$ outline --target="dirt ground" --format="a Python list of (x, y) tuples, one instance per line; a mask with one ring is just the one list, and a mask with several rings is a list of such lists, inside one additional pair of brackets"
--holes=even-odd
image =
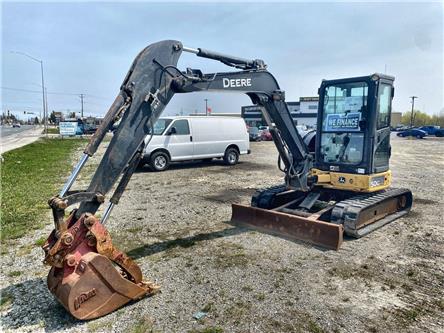
[[(282, 183), (282, 175), (276, 166), (277, 152), (272, 142), (251, 143), (252, 154), (241, 158), (241, 163), (230, 168), (217, 161), (210, 163), (188, 163), (174, 166), (164, 173), (154, 173), (145, 168), (136, 173), (107, 224), (116, 245), (138, 261), (147, 279), (156, 280), (162, 287), (162, 292), (129, 305), (105, 317), (87, 322), (74, 321), (46, 290), (45, 280), (48, 269), (41, 264), (43, 253), (33, 242), (51, 231), (48, 218), (48, 227), (11, 244), (7, 252), (2, 254), (1, 291), (11, 299), (2, 306), (2, 326), (5, 331), (92, 332), (331, 332), (441, 332), (444, 325), (444, 190), (444, 139), (431, 137), (423, 140), (410, 140), (393, 137), (391, 166), (394, 176), (394, 187), (409, 187), (414, 193), (414, 207), (410, 214), (359, 240), (346, 239), (340, 251), (327, 251), (299, 242), (294, 242), (230, 225), (231, 202), (248, 204), (255, 189)], [(199, 320), (192, 318), (200, 310), (207, 315)], [(12, 274), (21, 267), (27, 267), (19, 276)]]

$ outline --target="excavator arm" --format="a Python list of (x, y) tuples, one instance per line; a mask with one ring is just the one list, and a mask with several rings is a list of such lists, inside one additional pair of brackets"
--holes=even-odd
[[(274, 141), (284, 164), (285, 179), (288, 187), (302, 191), (309, 191), (313, 181), (308, 177), (312, 162), (312, 157), (293, 123), (285, 101), (285, 93), (281, 91), (275, 78), (267, 70), (263, 60), (251, 60), (219, 54), (202, 49), (185, 48), (179, 41), (163, 41), (148, 46), (138, 54), (121, 86), (119, 93), (106, 115), (102, 124), (91, 139), (82, 156), (59, 195), (50, 199), (49, 204), (53, 212), (55, 228), (44, 245), (45, 263), (52, 267), (48, 277), (48, 287), (71, 314), (80, 319), (89, 319), (104, 315), (130, 301), (155, 292), (159, 288), (154, 283), (142, 281), (142, 274), (136, 263), (113, 246), (110, 236), (103, 225), (122, 194), (140, 160), (144, 145), (144, 139), (174, 94), (204, 91), (235, 91), (247, 94), (253, 102), (263, 108), (265, 117), (270, 124)], [(83, 166), (96, 151), (106, 134), (118, 120), (120, 123), (86, 191), (70, 191), (71, 187)], [(215, 60), (241, 70), (233, 72), (204, 74), (199, 70), (180, 71), (176, 66), (182, 51), (194, 53), (198, 56)], [(117, 184), (100, 221), (94, 215), (117, 182)], [(66, 220), (65, 211), (68, 207), (78, 204)]]

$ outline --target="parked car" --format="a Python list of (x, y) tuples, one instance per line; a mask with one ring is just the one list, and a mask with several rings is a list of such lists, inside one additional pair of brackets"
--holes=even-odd
[(84, 125), (83, 128), (83, 134), (94, 134), (96, 132), (97, 128), (97, 127), (89, 125)]
[(261, 140), (266, 141), (272, 141), (273, 139), (271, 133), (268, 129), (263, 129), (261, 133)]
[(249, 130), (249, 141), (262, 141), (261, 132), (258, 127), (250, 127)]
[(260, 126), (258, 127), (260, 131), (267, 130), (269, 130), (269, 126)]
[(204, 160), (208, 161), (214, 158), (222, 158), (227, 165), (234, 165), (238, 162), (240, 154), (241, 155), (250, 153), (248, 135), (245, 123), (242, 118), (234, 117), (223, 117), (191, 116), (189, 117), (171, 117), (159, 118), (153, 128), (153, 135), (149, 134), (145, 139), (146, 146), (144, 150), (142, 164), (149, 164), (154, 171), (162, 171), (167, 170), (171, 162), (195, 160)]
[(444, 129), (440, 129), (442, 128), (438, 129), (435, 131), (435, 136), (438, 137), (444, 137)]
[(21, 127), (20, 123), (15, 123), (11, 126), (14, 128), (20, 128)]
[(395, 127), (391, 127), (391, 130), (394, 131), (398, 132), (406, 130), (410, 127), (402, 125), (401, 125), (399, 125)]
[(412, 129), (405, 130), (397, 133), (397, 136), (400, 137), (406, 137), (410, 136), (422, 139), (428, 134), (424, 131), (416, 128), (412, 128)]
[(422, 126), (417, 129), (425, 131), (428, 135), (435, 135), (436, 131), (440, 129), (440, 126), (426, 125), (428, 126)]

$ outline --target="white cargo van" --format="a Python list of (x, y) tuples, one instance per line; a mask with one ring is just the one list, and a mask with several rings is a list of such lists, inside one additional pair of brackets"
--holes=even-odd
[(239, 117), (199, 116), (190, 116), (186, 117), (163, 117), (158, 119), (154, 126), (152, 138), (150, 134), (145, 139), (146, 146), (144, 151), (143, 164), (148, 164), (156, 171), (161, 171), (166, 170), (171, 162), (195, 160), (210, 160), (213, 158), (223, 158), (226, 165), (233, 165), (237, 163), (240, 155), (250, 153), (249, 146), (249, 137), (245, 123), (243, 119)]

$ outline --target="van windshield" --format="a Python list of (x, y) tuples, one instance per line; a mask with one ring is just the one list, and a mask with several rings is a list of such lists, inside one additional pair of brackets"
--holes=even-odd
[[(166, 129), (172, 121), (172, 119), (168, 119), (160, 118), (155, 123), (153, 127), (153, 131), (154, 131), (153, 135), (162, 135)], [(151, 129), (150, 129), (148, 134), (151, 134)]]

